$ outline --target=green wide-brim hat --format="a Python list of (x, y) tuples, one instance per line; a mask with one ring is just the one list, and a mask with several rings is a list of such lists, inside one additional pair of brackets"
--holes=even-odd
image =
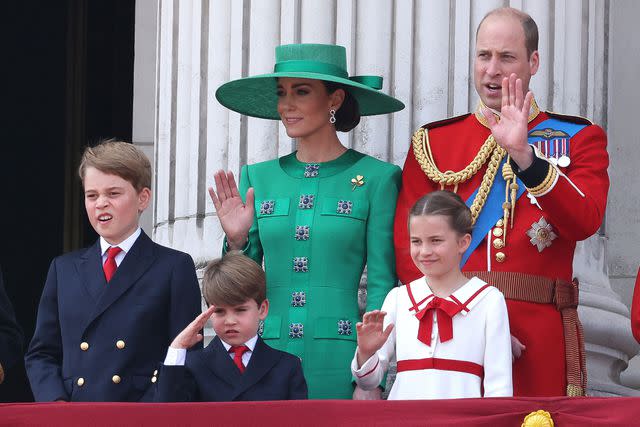
[(273, 73), (247, 77), (226, 83), (218, 88), (215, 95), (218, 101), (227, 108), (242, 114), (254, 117), (280, 120), (277, 110), (277, 78), (284, 77), (314, 79), (343, 84), (358, 102), (360, 114), (364, 116), (389, 113), (402, 110), (405, 106), (402, 102), (379, 91), (382, 87), (382, 76), (348, 76), (346, 61), (346, 50), (343, 46), (320, 44), (292, 44), (275, 47), (276, 62)]

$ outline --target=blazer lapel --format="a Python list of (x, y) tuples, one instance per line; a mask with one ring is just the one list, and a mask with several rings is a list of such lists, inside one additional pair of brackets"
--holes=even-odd
[(153, 243), (146, 234), (142, 232), (121, 264), (108, 284), (107, 285), (101, 265), (98, 275), (104, 284), (105, 290), (101, 295), (91, 316), (88, 320), (85, 329), (111, 305), (121, 297), (128, 289), (132, 287), (145, 272), (149, 269), (156, 257)]
[(208, 346), (203, 350), (203, 364), (219, 378), (228, 384), (232, 386), (236, 385), (240, 382), (242, 375), (237, 368), (217, 335)]
[(258, 337), (254, 350), (244, 374), (240, 375), (241, 378), (230, 400), (234, 400), (241, 394), (255, 384), (270, 371), (280, 358), (282, 356), (270, 347), (265, 344), (261, 337)]
[(106, 280), (104, 276), (102, 265), (100, 242), (98, 241), (94, 245), (90, 247), (77, 259), (76, 264), (82, 284), (82, 285), (93, 301), (95, 305), (99, 300), (106, 288)]

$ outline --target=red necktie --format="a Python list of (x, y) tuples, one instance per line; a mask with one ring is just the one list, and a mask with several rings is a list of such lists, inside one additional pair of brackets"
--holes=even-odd
[(107, 259), (103, 266), (105, 277), (107, 282), (109, 282), (117, 269), (117, 265), (115, 261), (115, 256), (123, 250), (117, 246), (115, 247), (110, 247), (107, 251)]
[(244, 353), (250, 350), (246, 345), (241, 345), (243, 346), (232, 346), (229, 350), (230, 354), (232, 351), (234, 354), (234, 358), (233, 360), (235, 364), (238, 368), (240, 372), (240, 373), (244, 373), (245, 369), (245, 367), (242, 360), (242, 357)]
[(434, 298), (420, 311), (416, 315), (420, 323), (418, 334), (418, 340), (430, 346), (431, 344), (431, 335), (433, 327), (433, 316), (432, 311), (435, 310), (437, 319), (439, 326), (440, 341), (445, 342), (453, 338), (453, 334), (452, 317), (462, 310), (462, 306), (440, 297), (434, 296)]

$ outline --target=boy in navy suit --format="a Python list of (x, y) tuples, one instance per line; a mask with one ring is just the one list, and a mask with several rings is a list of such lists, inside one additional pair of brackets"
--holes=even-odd
[(28, 376), (36, 401), (153, 401), (154, 370), (161, 361), (167, 345), (201, 310), (201, 299), (193, 261), (189, 255), (156, 244), (139, 228), (139, 216), (148, 206), (151, 196), (151, 168), (148, 158), (132, 144), (110, 141), (85, 150), (79, 170), (84, 189), (86, 211), (90, 222), (100, 237), (93, 246), (55, 258), (51, 264), (39, 306), (35, 332), (25, 359)]
[[(268, 315), (269, 303), (266, 297), (265, 275), (263, 270), (252, 260), (238, 252), (230, 252), (222, 258), (210, 262), (204, 273), (203, 286), (205, 300), (210, 304), (210, 308), (199, 316), (175, 338), (168, 351), (164, 364), (161, 368), (155, 399), (160, 402), (181, 401), (245, 401), (307, 399), (307, 386), (302, 371), (301, 363), (298, 357), (269, 347), (258, 335), (259, 324)], [(187, 352), (190, 347), (204, 339), (200, 332), (210, 317), (216, 336), (204, 350)]]

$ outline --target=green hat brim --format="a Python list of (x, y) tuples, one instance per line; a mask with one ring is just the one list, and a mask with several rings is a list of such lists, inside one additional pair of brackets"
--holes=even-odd
[(254, 76), (231, 81), (220, 86), (215, 93), (216, 99), (224, 106), (232, 110), (245, 115), (259, 118), (279, 120), (280, 116), (277, 111), (277, 78), (283, 77), (313, 79), (339, 83), (345, 85), (358, 102), (360, 114), (366, 116), (390, 113), (402, 110), (405, 106), (401, 101), (363, 84), (347, 79), (320, 73), (304, 72), (276, 72), (274, 73)]

